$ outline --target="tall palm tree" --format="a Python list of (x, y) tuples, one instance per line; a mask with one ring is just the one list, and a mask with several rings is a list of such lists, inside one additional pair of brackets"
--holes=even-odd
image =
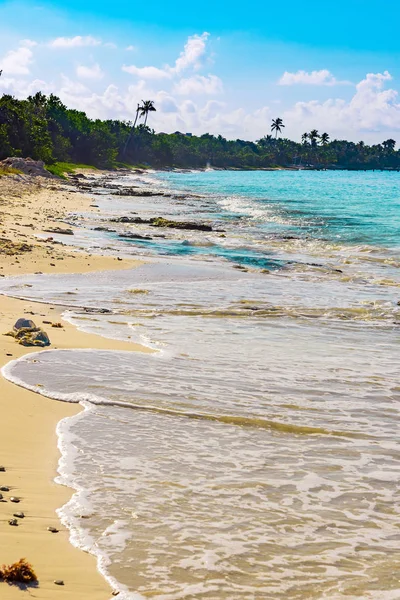
[(324, 133), (322, 134), (321, 134), (320, 138), (322, 145), (326, 145), (329, 142), (330, 138), (329, 134), (328, 133)]
[(136, 115), (135, 120), (131, 128), (124, 147), (123, 154), (125, 156), (127, 148), (129, 144), (134, 130), (136, 126), (138, 119), (140, 111), (141, 113), (142, 108), (139, 103), (137, 104)]
[(271, 132), (274, 132), (275, 130), (275, 138), (277, 138), (278, 133), (281, 133), (283, 128), (285, 127), (281, 118), (276, 118), (278, 119), (272, 119)]
[(137, 127), (136, 126), (137, 121), (139, 116), (139, 113), (141, 109), (139, 102), (137, 105), (135, 121), (134, 120), (133, 128)]
[(309, 134), (307, 133), (303, 133), (301, 139), (303, 144), (306, 145), (307, 143), (308, 137), (309, 139)]
[(150, 112), (154, 112), (157, 110), (154, 106), (154, 101), (150, 100), (143, 101), (142, 99), (142, 105), (140, 108), (140, 116), (145, 116), (144, 126), (146, 126), (149, 111)]
[(314, 129), (309, 134), (309, 139), (312, 147), (315, 148), (317, 145), (317, 141), (319, 137), (318, 130)]

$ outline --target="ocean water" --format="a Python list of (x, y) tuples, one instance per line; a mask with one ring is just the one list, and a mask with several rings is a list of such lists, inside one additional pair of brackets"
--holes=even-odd
[[(81, 228), (71, 242), (91, 250), (143, 257), (144, 265), (132, 270), (84, 275), (14, 277), (0, 280), (1, 292), (65, 306), (64, 318), (84, 330), (108, 337), (140, 342), (153, 349), (153, 354), (84, 350), (50, 350), (12, 362), (2, 371), (11, 380), (57, 400), (82, 403), (85, 411), (58, 424), (60, 451), (59, 481), (77, 490), (60, 514), (75, 544), (97, 555), (100, 569), (125, 600), (174, 599), (391, 600), (400, 599), (399, 500), (399, 382), (398, 351), (400, 339), (400, 174), (375, 172), (232, 172), (208, 171), (120, 177), (112, 185), (145, 187), (154, 191), (153, 197), (114, 196), (106, 183), (97, 193), (98, 215), (73, 215), (70, 221)], [(113, 218), (135, 214), (145, 219), (155, 216), (211, 223), (213, 232), (154, 229), (148, 225), (116, 223)], [(128, 233), (152, 239), (122, 237)]]

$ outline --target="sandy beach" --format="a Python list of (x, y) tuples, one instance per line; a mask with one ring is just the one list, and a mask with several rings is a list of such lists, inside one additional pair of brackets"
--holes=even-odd
[[(34, 566), (40, 584), (28, 592), (33, 598), (53, 599), (58, 596), (73, 600), (108, 599), (111, 595), (111, 590), (96, 568), (95, 558), (73, 547), (69, 542), (68, 532), (60, 524), (55, 511), (71, 497), (71, 490), (54, 483), (59, 455), (57, 447), (56, 425), (62, 418), (75, 414), (80, 410), (79, 406), (56, 402), (12, 384), (0, 377), (0, 397), (2, 432), (0, 439), (0, 465), (5, 467), (5, 472), (0, 472), (0, 486), (9, 486), (10, 492), (2, 492), (6, 502), (0, 502), (0, 527), (1, 531), (0, 564), (10, 564), (24, 557)], [(40, 271), (44, 273), (77, 273), (134, 267), (142, 263), (132, 260), (118, 260), (113, 257), (90, 256), (54, 242), (47, 230), (56, 227), (70, 227), (59, 222), (70, 212), (90, 210), (91, 199), (81, 194), (65, 191), (63, 183), (25, 177), (1, 177), (0, 182), (0, 276), (28, 274)], [(87, 348), (137, 350), (148, 350), (135, 344), (120, 342), (80, 332), (67, 322), (62, 321), (61, 308), (0, 296), (0, 366), (27, 353), (42, 350), (18, 345), (13, 338), (4, 335), (20, 317), (30, 318), (47, 332), (51, 340), (51, 348)], [(17, 587), (0, 582), (0, 597), (5, 600), (21, 597), (25, 593)], [(17, 527), (10, 526), (8, 522), (15, 512), (23, 511), (25, 515)], [(42, 321), (62, 322), (62, 328), (54, 328)], [(8, 500), (12, 495), (21, 499), (17, 505)], [(48, 526), (60, 529), (59, 533), (48, 532)], [(64, 586), (55, 585), (54, 580), (64, 580)], [(48, 237), (46, 242), (37, 240), (40, 235)]]

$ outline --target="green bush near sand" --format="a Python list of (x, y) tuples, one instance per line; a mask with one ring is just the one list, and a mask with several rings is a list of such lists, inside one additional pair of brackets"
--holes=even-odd
[(66, 174), (70, 173), (74, 173), (78, 169), (90, 169), (94, 170), (98, 169), (95, 166), (83, 164), (76, 164), (64, 162), (57, 162), (53, 164), (46, 165), (46, 169), (51, 173), (62, 178), (66, 179)]

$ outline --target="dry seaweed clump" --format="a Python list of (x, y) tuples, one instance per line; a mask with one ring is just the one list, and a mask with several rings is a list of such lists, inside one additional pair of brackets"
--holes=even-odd
[(13, 255), (19, 254), (32, 251), (32, 246), (26, 243), (22, 243), (14, 242), (9, 239), (5, 238), (0, 238), (0, 254)]
[(36, 583), (38, 579), (34, 570), (31, 564), (27, 562), (23, 557), (19, 561), (10, 565), (3, 565), (0, 569), (0, 580), (9, 583), (14, 583), (29, 584)]

